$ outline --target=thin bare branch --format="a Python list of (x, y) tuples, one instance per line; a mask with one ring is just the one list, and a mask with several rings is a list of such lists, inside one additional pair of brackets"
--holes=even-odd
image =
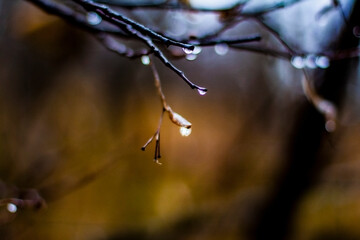
[(107, 33), (119, 36), (119, 37), (128, 38), (128, 35), (122, 31), (118, 29), (105, 27), (97, 25), (92, 25), (87, 22), (86, 16), (73, 10), (73, 9), (57, 2), (46, 0), (24, 0), (30, 2), (41, 9), (49, 14), (56, 15), (73, 25), (91, 33)]
[(192, 82), (185, 76), (184, 72), (179, 69), (172, 64), (165, 56), (159, 48), (155, 45), (151, 39), (136, 31), (135, 29), (129, 28), (128, 31), (139, 39), (143, 41), (153, 52), (155, 56), (163, 62), (163, 64), (169, 68), (182, 78), (192, 89), (195, 89), (206, 92), (208, 90), (205, 88), (197, 85)]
[(194, 49), (194, 46), (173, 40), (150, 29), (141, 24), (130, 19), (112, 10), (106, 6), (94, 3), (93, 1), (87, 0), (72, 0), (77, 3), (86, 9), (86, 10), (95, 12), (101, 16), (104, 19), (122, 28), (128, 29), (131, 28), (145, 35), (159, 40), (167, 46), (171, 45), (189, 49), (192, 50)]
[(169, 116), (169, 119), (176, 125), (182, 128), (188, 129), (187, 130), (187, 134), (181, 134), (184, 136), (188, 136), (191, 132), (191, 128), (192, 124), (180, 115), (172, 110), (170, 106), (167, 104), (165, 96), (162, 90), (160, 77), (154, 64), (152, 60), (150, 64), (151, 66), (154, 78), (154, 83), (161, 101), (162, 107), (162, 111), (159, 122), (158, 127), (153, 136), (151, 136), (149, 140), (145, 143), (141, 149), (145, 151), (146, 147), (155, 139), (156, 142), (155, 147), (154, 161), (159, 164), (162, 164), (157, 160), (162, 157), (161, 156), (160, 151), (160, 131), (164, 113), (167, 112)]
[(165, 96), (162, 90), (162, 88), (160, 78), (157, 70), (155, 65), (152, 60), (151, 64), (151, 68), (153, 73), (154, 79), (154, 83), (161, 101), (164, 111), (168, 111), (170, 108), (171, 107), (167, 104)]
[(189, 43), (196, 46), (212, 46), (218, 44), (226, 44), (231, 45), (236, 44), (240, 44), (252, 42), (256, 42), (261, 40), (261, 36), (260, 35), (256, 35), (254, 36), (249, 36), (241, 38), (230, 39), (214, 38), (205, 38), (193, 39), (189, 40)]
[(269, 32), (280, 42), (282, 46), (284, 46), (291, 55), (298, 55), (298, 53), (293, 50), (288, 44), (275, 29), (272, 28), (263, 21), (260, 17), (255, 17), (257, 18), (253, 18), (256, 22), (260, 24), (263, 28)]
[(96, 4), (91, 1), (85, 0), (72, 0), (79, 4), (89, 11), (93, 11), (97, 13), (101, 17), (109, 22), (114, 24), (129, 34), (145, 43), (153, 52), (155, 56), (159, 58), (163, 63), (177, 74), (193, 89), (197, 89), (205, 92), (208, 90), (193, 83), (186, 77), (184, 73), (173, 65), (165, 56), (159, 48), (155, 45), (153, 41), (150, 37), (153, 37), (157, 39), (162, 41), (166, 45), (172, 45), (181, 47), (193, 50), (194, 46), (190, 44), (183, 43), (167, 38), (132, 20), (127, 18), (104, 6)]

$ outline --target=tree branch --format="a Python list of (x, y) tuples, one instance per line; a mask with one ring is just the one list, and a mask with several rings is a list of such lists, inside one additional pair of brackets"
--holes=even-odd
[(107, 7), (93, 2), (89, 0), (72, 0), (77, 3), (86, 9), (86, 10), (95, 12), (105, 19), (109, 22), (123, 29), (123, 28), (127, 29), (132, 28), (141, 33), (145, 35), (156, 39), (168, 46), (172, 45), (192, 50), (194, 49), (194, 46), (173, 40), (150, 29), (141, 24), (134, 21), (114, 11)]
[(24, 0), (30, 2), (41, 9), (49, 14), (55, 15), (60, 17), (69, 23), (73, 25), (91, 33), (107, 33), (119, 36), (119, 37), (128, 38), (129, 36), (124, 32), (114, 28), (108, 28), (97, 25), (90, 25), (86, 19), (86, 16), (75, 11), (71, 8), (53, 1), (45, 0)]

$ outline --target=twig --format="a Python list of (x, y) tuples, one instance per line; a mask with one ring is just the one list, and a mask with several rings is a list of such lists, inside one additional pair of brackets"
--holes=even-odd
[(151, 68), (153, 73), (154, 79), (154, 83), (158, 93), (163, 109), (163, 111), (169, 111), (170, 107), (167, 103), (166, 100), (164, 93), (163, 94), (160, 78), (158, 72), (155, 65), (152, 59), (151, 64)]
[(341, 14), (345, 24), (346, 24), (346, 26), (350, 28), (351, 27), (347, 18), (346, 17), (341, 1), (337, 0), (333, 0), (332, 2), (334, 6), (334, 7), (339, 9), (340, 13)]
[(255, 17), (257, 18), (252, 18), (257, 22), (265, 29), (269, 32), (280, 42), (282, 46), (284, 46), (291, 55), (298, 55), (298, 53), (294, 51), (280, 35), (278, 32), (265, 23), (264, 22), (260, 17)]
[(165, 37), (119, 14), (102, 5), (96, 4), (91, 1), (85, 0), (72, 0), (77, 3), (78, 3), (86, 9), (95, 12), (105, 19), (109, 22), (114, 24), (119, 27), (126, 32), (131, 35), (145, 43), (153, 52), (155, 56), (159, 58), (163, 63), (177, 74), (193, 89), (197, 89), (206, 93), (207, 89), (199, 86), (191, 82), (185, 75), (182, 71), (177, 68), (167, 59), (159, 48), (154, 44), (152, 40), (149, 36), (154, 37), (159, 40), (163, 41), (164, 44), (169, 45), (173, 45), (186, 48), (191, 50), (195, 49), (193, 45), (179, 42)]
[(190, 40), (188, 42), (196, 46), (212, 46), (218, 44), (226, 44), (231, 45), (236, 44), (240, 44), (252, 42), (256, 42), (261, 40), (261, 36), (260, 35), (256, 35), (254, 36), (249, 36), (242, 38), (229, 39), (215, 38), (209, 38), (201, 39), (203, 38), (198, 39)]
[(84, 174), (80, 174), (75, 177), (70, 177), (67, 175), (59, 179), (54, 182), (49, 182), (47, 181), (43, 182), (43, 185), (38, 187), (39, 191), (47, 202), (53, 202), (58, 200), (85, 186), (99, 178), (102, 174), (110, 169), (116, 164), (117, 164), (119, 159), (124, 156), (118, 154), (118, 149), (109, 152), (109, 157), (107, 157), (100, 162), (102, 162), (101, 166), (98, 166), (94, 169), (90, 170)]
[(142, 146), (141, 150), (145, 151), (147, 147), (154, 139), (156, 140), (155, 149), (154, 160), (157, 164), (161, 165), (161, 163), (159, 161), (160, 157), (161, 159), (160, 148), (160, 133), (163, 117), (165, 110), (164, 108), (163, 110), (160, 117), (157, 129), (152, 137)]
[(77, 3), (86, 9), (86, 10), (95, 12), (108, 21), (122, 28), (128, 29), (130, 27), (143, 34), (159, 40), (167, 46), (171, 45), (193, 50), (194, 46), (175, 41), (148, 28), (143, 25), (128, 18), (118, 13), (103, 5), (97, 4), (92, 1), (88, 0), (72, 0)]
[(184, 72), (183, 72), (177, 68), (167, 59), (159, 48), (155, 45), (151, 39), (131, 28), (128, 28), (128, 30), (132, 35), (137, 36), (137, 38), (141, 40), (153, 51), (154, 55), (158, 58), (168, 67), (172, 70), (178, 75), (193, 89), (195, 89), (206, 92), (207, 90), (206, 88), (202, 87), (199, 86), (193, 83), (185, 76)]
[(112, 28), (108, 28), (97, 25), (90, 25), (83, 14), (78, 13), (71, 8), (53, 1), (45, 0), (24, 0), (30, 2), (49, 14), (55, 15), (60, 17), (71, 24), (91, 33), (107, 33), (119, 36), (124, 38), (128, 38), (129, 36), (121, 30)]
[(173, 111), (169, 105), (167, 104), (165, 96), (162, 90), (160, 78), (154, 63), (151, 61), (150, 63), (152, 70), (154, 78), (154, 83), (161, 101), (162, 107), (162, 111), (157, 129), (154, 134), (141, 148), (144, 152), (146, 148), (154, 139), (156, 140), (155, 149), (154, 160), (156, 163), (161, 164), (158, 160), (161, 156), (160, 151), (160, 131), (164, 113), (167, 112), (171, 121), (179, 127), (188, 129), (191, 133), (191, 126), (193, 125), (179, 114)]

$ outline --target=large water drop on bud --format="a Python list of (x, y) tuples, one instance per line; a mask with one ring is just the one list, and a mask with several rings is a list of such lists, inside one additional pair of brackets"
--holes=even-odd
[(93, 12), (89, 12), (86, 16), (86, 18), (87, 22), (91, 25), (97, 25), (101, 23), (102, 19), (97, 13)]
[(181, 136), (182, 136), (186, 137), (190, 135), (192, 130), (191, 128), (184, 127), (180, 127), (180, 132)]

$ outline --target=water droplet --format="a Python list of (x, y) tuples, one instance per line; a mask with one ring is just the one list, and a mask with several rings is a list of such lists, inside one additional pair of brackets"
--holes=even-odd
[(180, 131), (181, 136), (187, 137), (188, 136), (191, 134), (192, 130), (191, 128), (183, 127), (182, 128), (181, 126)]
[(204, 95), (208, 92), (206, 90), (198, 89), (198, 93), (203, 96)]
[(192, 54), (194, 50), (189, 49), (185, 48), (183, 48), (183, 51), (187, 54)]
[(12, 203), (8, 203), (7, 206), (7, 210), (11, 213), (16, 213), (17, 211), (17, 206), (16, 205)]
[(190, 61), (192, 61), (196, 59), (197, 57), (197, 55), (193, 54), (188, 54), (187, 56), (186, 54), (186, 59)]
[(145, 55), (141, 57), (141, 60), (142, 64), (147, 65), (151, 64), (150, 63), (150, 59), (149, 56)]
[(305, 62), (303, 57), (299, 56), (294, 56), (293, 58), (292, 56), (291, 63), (293, 66), (294, 67), (298, 69), (301, 69), (305, 67)]
[(193, 49), (193, 54), (197, 55), (197, 54), (201, 53), (202, 49), (200, 46), (195, 46), (194, 51)]
[(223, 44), (216, 44), (214, 48), (214, 49), (216, 53), (217, 54), (222, 56), (227, 54), (229, 50), (229, 46), (227, 44), (221, 43)]
[(331, 120), (327, 120), (329, 121), (326, 121), (325, 126), (326, 131), (330, 132), (334, 132), (336, 129), (336, 125), (335, 121)]
[(316, 56), (312, 54), (311, 54), (307, 56), (305, 60), (305, 63), (306, 67), (311, 68), (309, 69), (313, 69), (317, 68), (316, 60)]
[(329, 67), (330, 65), (330, 61), (328, 57), (324, 56), (318, 56), (315, 61), (316, 65), (320, 68), (323, 68), (324, 69)]
[(90, 13), (87, 13), (86, 19), (89, 24), (92, 25), (97, 25), (101, 23), (102, 19), (97, 13), (93, 12), (88, 12)]

